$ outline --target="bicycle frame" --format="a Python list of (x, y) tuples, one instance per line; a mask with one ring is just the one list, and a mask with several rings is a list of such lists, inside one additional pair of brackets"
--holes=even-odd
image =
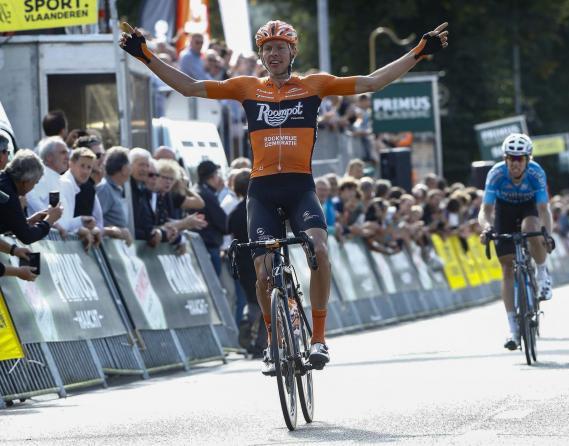
[[(514, 242), (515, 254), (513, 265), (514, 271), (514, 305), (517, 310), (520, 306), (519, 299), (519, 290), (520, 286), (524, 286), (526, 290), (525, 296), (527, 297), (527, 308), (530, 313), (534, 312), (534, 303), (530, 296), (533, 296), (535, 288), (532, 283), (534, 280), (532, 260), (529, 254), (527, 244), (527, 238), (523, 237), (523, 233), (514, 233), (511, 240)], [(518, 283), (518, 279), (520, 272), (523, 278), (523, 284)]]

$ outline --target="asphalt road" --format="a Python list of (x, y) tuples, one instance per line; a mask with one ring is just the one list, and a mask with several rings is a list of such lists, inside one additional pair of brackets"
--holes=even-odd
[(538, 344), (538, 365), (527, 366), (522, 352), (507, 352), (501, 347), (507, 333), (505, 315), (500, 302), (482, 307), (378, 330), (329, 338), (332, 362), (324, 371), (315, 373), (316, 420), (307, 426), (299, 413), (298, 430), (289, 433), (282, 419), (275, 380), (260, 375), (258, 362), (231, 356), (227, 365), (216, 363), (195, 367), (189, 372), (164, 375), (145, 381), (117, 382), (108, 389), (98, 389), (73, 394), (65, 399), (40, 397), (0, 412), (0, 444), (130, 445), (149, 444), (181, 445), (362, 444), (384, 443), (418, 445), (484, 445), (569, 444), (569, 287), (555, 289), (554, 300), (543, 305), (542, 336)]

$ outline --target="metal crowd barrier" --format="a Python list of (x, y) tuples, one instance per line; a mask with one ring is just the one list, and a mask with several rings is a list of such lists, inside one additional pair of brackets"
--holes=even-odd
[[(30, 250), (42, 253), (41, 276), (33, 283), (11, 278), (0, 278), (0, 284), (9, 312), (1, 318), (9, 318), (15, 328), (12, 341), (20, 346), (22, 354), (7, 360), (0, 360), (0, 407), (7, 401), (28, 398), (39, 394), (56, 393), (63, 397), (69, 389), (97, 385), (106, 386), (106, 375), (129, 374), (147, 378), (150, 373), (179, 368), (189, 369), (192, 364), (213, 360), (225, 361), (225, 349), (236, 349), (237, 329), (228, 309), (227, 303), (201, 239), (194, 234), (186, 234), (190, 241), (186, 255), (176, 256), (168, 245), (152, 251), (141, 242), (128, 249), (122, 241), (106, 240), (102, 246), (85, 253), (79, 240), (73, 236), (64, 241), (53, 230), (47, 238), (30, 246)], [(2, 333), (9, 333), (0, 322), (0, 348), (2, 344)], [(3, 254), (0, 259), (4, 263), (14, 261)]]

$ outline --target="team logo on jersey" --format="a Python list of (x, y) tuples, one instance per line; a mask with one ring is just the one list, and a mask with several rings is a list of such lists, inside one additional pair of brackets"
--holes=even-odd
[(287, 108), (271, 110), (269, 104), (263, 103), (258, 103), (259, 111), (257, 121), (264, 121), (268, 125), (274, 127), (280, 126), (287, 121), (290, 116), (302, 116), (303, 112), (303, 104), (299, 101), (295, 106)]
[(313, 218), (317, 218), (318, 216), (314, 214), (311, 214), (310, 211), (306, 210), (302, 215), (305, 222)]

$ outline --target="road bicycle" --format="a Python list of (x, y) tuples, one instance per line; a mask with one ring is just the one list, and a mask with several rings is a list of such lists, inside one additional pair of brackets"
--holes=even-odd
[[(536, 344), (539, 331), (540, 317), (543, 313), (539, 307), (538, 289), (536, 281), (534, 264), (528, 250), (528, 238), (542, 236), (547, 244), (551, 244), (553, 239), (548, 234), (544, 226), (541, 231), (529, 232), (517, 232), (500, 234), (492, 233), (487, 236), (488, 241), (493, 240), (508, 240), (514, 242), (515, 253), (513, 262), (514, 272), (514, 299), (515, 313), (519, 328), (525, 356), (528, 366), (537, 361), (537, 349)], [(486, 246), (486, 255), (489, 260), (491, 258), (489, 242)]]
[[(315, 271), (318, 267), (312, 240), (305, 232), (300, 232), (298, 237), (281, 238), (245, 243), (232, 242), (228, 252), (234, 278), (238, 278), (238, 259), (240, 251), (261, 248), (267, 249), (265, 256), (265, 266), (268, 272), (270, 267), (271, 329), (271, 357), (274, 362), (280, 402), (285, 422), (289, 430), (295, 430), (297, 422), (297, 389), (303, 416), (307, 423), (312, 422), (314, 414), (314, 397), (312, 371), (315, 367), (309, 363), (310, 345), (312, 330), (304, 309), (301, 288), (289, 255), (289, 246), (299, 244), (306, 251), (309, 267)], [(278, 209), (282, 222), (282, 234), (286, 234), (286, 218), (283, 210)]]

